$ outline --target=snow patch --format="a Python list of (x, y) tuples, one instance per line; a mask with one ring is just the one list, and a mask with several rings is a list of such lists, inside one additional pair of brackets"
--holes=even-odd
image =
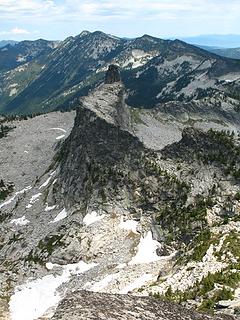
[(38, 193), (38, 194), (32, 196), (29, 203), (26, 207), (28, 209), (32, 207), (34, 203), (38, 201), (40, 196), (42, 195), (42, 193)]
[(56, 127), (52, 128), (49, 129), (51, 130), (58, 130), (64, 132), (64, 133), (68, 132), (64, 129)]
[(52, 221), (49, 223), (55, 223), (60, 221), (66, 218), (67, 216), (67, 212), (65, 208), (56, 216), (56, 218)]
[(47, 262), (46, 265), (45, 265), (48, 270), (52, 270), (54, 268), (54, 264), (50, 263), (52, 262)]
[[(72, 275), (80, 274), (85, 272), (97, 265), (93, 263), (91, 265), (81, 261), (75, 264), (70, 264), (63, 267), (62, 275), (55, 276), (53, 275), (48, 275), (42, 278), (32, 281), (20, 286), (15, 289), (15, 293), (11, 296), (9, 304), (10, 308), (11, 320), (34, 320), (42, 316), (48, 309), (57, 305), (62, 298), (61, 294), (57, 290), (62, 284), (69, 281)], [(55, 265), (50, 265), (53, 267)]]
[(55, 173), (55, 171), (53, 171), (50, 175), (50, 177), (38, 188), (40, 189), (47, 186), (49, 183), (52, 177)]
[(12, 203), (19, 194), (23, 194), (23, 193), (28, 191), (33, 187), (29, 186), (23, 189), (23, 190), (16, 192), (14, 196), (8, 200), (1, 204), (0, 205), (0, 209), (5, 206)]
[(57, 137), (56, 136), (56, 140), (59, 140), (64, 138), (65, 136), (66, 135), (61, 135)]
[(25, 215), (20, 218), (11, 220), (11, 222), (9, 223), (22, 226), (27, 225), (30, 221), (26, 219)]
[(146, 235), (145, 237), (141, 237), (140, 242), (138, 246), (138, 251), (136, 255), (132, 259), (129, 264), (131, 265), (133, 264), (148, 263), (155, 262), (161, 260), (161, 259), (162, 258), (157, 255), (156, 251), (160, 246), (160, 244), (155, 240), (153, 240), (151, 231), (149, 231)]
[(18, 62), (25, 62), (26, 61), (26, 57), (19, 55), (16, 60)]
[(134, 49), (136, 50), (132, 50), (131, 54), (127, 60), (123, 63), (122, 67), (125, 68), (133, 68), (131, 69), (137, 68), (143, 66), (149, 61), (154, 58), (157, 54), (158, 53), (153, 52), (149, 53), (145, 52), (142, 50)]
[(88, 226), (103, 219), (105, 216), (104, 214), (100, 215), (97, 215), (99, 214), (95, 211), (91, 211), (93, 212), (87, 214), (84, 218), (83, 221), (86, 225), (87, 226)]
[(45, 212), (51, 211), (55, 209), (56, 207), (56, 205), (50, 206), (49, 207), (47, 203), (46, 205)]
[(11, 89), (11, 90), (9, 94), (9, 98), (10, 97), (14, 95), (17, 94), (18, 90), (15, 88)]
[(7, 88), (16, 88), (18, 85), (18, 83), (14, 83), (8, 86), (10, 87)]
[(137, 234), (138, 233), (137, 230), (138, 222), (133, 220), (128, 220), (124, 221), (122, 216), (121, 218), (121, 222), (120, 220), (119, 228), (122, 229), (129, 231), (133, 231), (132, 232)]
[(51, 179), (51, 175), (39, 188), (40, 189), (47, 186), (49, 183)]
[(121, 263), (123, 264), (118, 264), (120, 265), (116, 266), (116, 269), (122, 269), (126, 267), (127, 265), (127, 263)]

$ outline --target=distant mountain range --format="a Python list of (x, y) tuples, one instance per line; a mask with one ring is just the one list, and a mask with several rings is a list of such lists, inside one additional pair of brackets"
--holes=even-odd
[(1, 41), (0, 42), (0, 48), (1, 48), (9, 44), (9, 45), (13, 45), (12, 46), (18, 43), (17, 41), (13, 40), (3, 40)]
[(207, 46), (198, 46), (201, 48), (208, 51), (212, 52), (221, 56), (230, 58), (235, 59), (240, 59), (240, 47), (236, 48), (222, 48)]
[(235, 48), (240, 47), (240, 35), (234, 35), (230, 34), (228, 35), (204, 35), (189, 37), (179, 37), (179, 39), (186, 42), (191, 44), (195, 44), (203, 46), (219, 47), (224, 48)]
[[(240, 100), (239, 93), (240, 61), (225, 58), (179, 40), (164, 40), (147, 35), (134, 39), (124, 39), (112, 36), (99, 31), (91, 32), (85, 31), (75, 37), (70, 37), (61, 42), (56, 42), (43, 40), (29, 41), (23, 41), (14, 46), (8, 45), (0, 50), (0, 112), (7, 114), (17, 114), (42, 113), (54, 110), (70, 109), (78, 105), (78, 99), (102, 82), (106, 70), (111, 63), (117, 64), (121, 67), (122, 79), (128, 91), (128, 104), (135, 107), (151, 108), (161, 105), (162, 109), (166, 104), (172, 102), (181, 104), (193, 101), (203, 101), (203, 99), (217, 99), (220, 93), (225, 95), (232, 109)], [(204, 101), (204, 107), (208, 103)]]
[(18, 43), (13, 44), (8, 44), (0, 49), (0, 71), (5, 71), (10, 70), (24, 63), (26, 63), (41, 56), (49, 53), (57, 46), (58, 42), (50, 41), (39, 39), (40, 40), (30, 41), (26, 40)]

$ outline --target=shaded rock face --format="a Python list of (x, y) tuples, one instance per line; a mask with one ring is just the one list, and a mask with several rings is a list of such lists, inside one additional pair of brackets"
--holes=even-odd
[(105, 76), (105, 84), (112, 84), (116, 82), (120, 82), (121, 80), (120, 74), (118, 66), (114, 65), (110, 65), (107, 72)]
[[(54, 203), (60, 203), (68, 210), (75, 213), (79, 213), (83, 216), (94, 211), (102, 211), (108, 214), (114, 213), (125, 214), (140, 220), (142, 216), (149, 217), (148, 227), (152, 229), (152, 222), (157, 225), (161, 224), (164, 228), (168, 226), (168, 221), (158, 217), (158, 213), (165, 204), (183, 206), (186, 201), (187, 186), (179, 181), (175, 181), (167, 172), (162, 171), (158, 163), (158, 154), (144, 146), (142, 142), (127, 129), (127, 106), (124, 107), (123, 101), (124, 91), (121, 84), (104, 85), (82, 101), (78, 109), (73, 130), (68, 138), (64, 143), (59, 154), (60, 166), (59, 178), (53, 187)], [(186, 238), (186, 231), (184, 227), (184, 232), (179, 239)], [(158, 227), (153, 231), (157, 234)]]
[(142, 143), (127, 130), (128, 122), (127, 112), (122, 104), (123, 94), (122, 88), (112, 85), (107, 90), (101, 89), (106, 94), (114, 90), (114, 96), (110, 96), (112, 100), (112, 106), (108, 103), (107, 107), (98, 97), (96, 107), (94, 104), (96, 100), (93, 93), (92, 99), (87, 99), (81, 102), (77, 112), (74, 127), (69, 137), (65, 142), (62, 148), (60, 156), (60, 170), (59, 181), (55, 186), (56, 190), (62, 190), (61, 198), (63, 198), (65, 207), (69, 208), (79, 204), (84, 211), (89, 207), (93, 206), (100, 207), (98, 201), (103, 202), (107, 201), (108, 196), (113, 196), (112, 192), (120, 183), (119, 191), (129, 178), (130, 172), (135, 172), (139, 165), (140, 160), (143, 156), (145, 148)]
[(210, 316), (185, 309), (178, 305), (173, 303), (159, 301), (148, 297), (139, 297), (127, 295), (111, 295), (80, 291), (80, 292), (75, 293), (68, 296), (60, 303), (55, 314), (52, 319), (55, 320), (89, 320), (87, 319), (96, 320), (107, 320), (111, 319), (118, 320), (136, 320), (134, 319), (149, 320), (161, 319), (168, 320), (222, 320), (220, 319), (231, 320), (235, 318), (228, 316)]

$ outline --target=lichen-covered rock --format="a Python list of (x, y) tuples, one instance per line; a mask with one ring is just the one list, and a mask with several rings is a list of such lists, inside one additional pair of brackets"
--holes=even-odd
[(127, 295), (114, 295), (95, 293), (85, 291), (81, 291), (69, 295), (59, 305), (52, 320), (122, 320), (134, 320), (138, 319), (145, 320), (205, 320), (233, 320), (234, 318), (230, 316), (209, 316), (205, 314), (200, 314), (194, 311), (182, 308), (182, 307), (176, 304), (162, 301), (147, 297), (139, 297)]

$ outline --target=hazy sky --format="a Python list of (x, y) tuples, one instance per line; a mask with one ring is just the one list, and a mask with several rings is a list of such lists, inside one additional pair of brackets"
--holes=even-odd
[(67, 36), (79, 34), (82, 30), (88, 30), (90, 31), (99, 30), (119, 36), (132, 37), (139, 36), (147, 33), (155, 36), (162, 37), (189, 36), (203, 34), (235, 34), (240, 33), (240, 0), (124, 0), (0, 0), (0, 39), (16, 39), (16, 40), (41, 38), (52, 39), (65, 39)]

